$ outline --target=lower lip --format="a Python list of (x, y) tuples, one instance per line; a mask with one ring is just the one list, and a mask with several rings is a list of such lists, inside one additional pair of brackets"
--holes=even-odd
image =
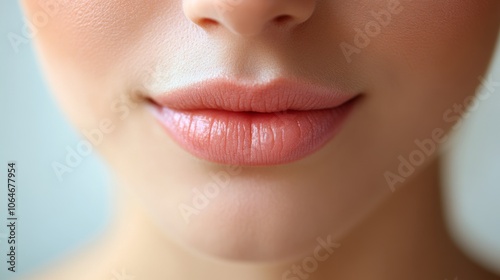
[(275, 113), (263, 113), (237, 112), (218, 110), (176, 110), (154, 105), (152, 111), (158, 120), (172, 138), (183, 148), (195, 156), (202, 159), (219, 164), (256, 166), (275, 165), (289, 163), (303, 158), (314, 153), (322, 147), (337, 134), (355, 104), (354, 99), (336, 108), (304, 111), (290, 111)]

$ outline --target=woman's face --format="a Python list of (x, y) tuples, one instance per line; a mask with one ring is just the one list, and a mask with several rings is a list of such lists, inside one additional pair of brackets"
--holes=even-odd
[[(89, 140), (70, 147), (85, 157), (89, 142), (106, 159), (122, 185), (130, 189), (147, 210), (153, 220), (170, 238), (201, 253), (232, 260), (274, 261), (309, 253), (319, 237), (338, 240), (378, 203), (407, 182), (436, 154), (435, 147), (447, 139), (444, 133), (449, 131), (472, 96), (487, 68), (499, 29), (500, 2), (496, 0), (431, 1), (393, 0), (165, 0), (110, 0), (88, 1), (51, 0), (31, 1), (25, 0), (26, 19), (38, 28), (34, 38), (46, 74), (60, 105), (71, 121)], [(294, 81), (323, 88), (352, 97), (352, 107), (333, 136), (316, 127), (331, 124), (320, 117), (311, 121), (303, 134), (285, 134), (290, 129), (289, 114), (277, 112), (264, 114), (225, 112), (226, 121), (217, 125), (233, 124), (232, 129), (220, 129), (227, 135), (203, 144), (187, 144), (168, 128), (169, 118), (160, 121), (150, 101), (166, 98), (176, 90), (196, 85), (200, 104), (209, 103), (210, 92), (203, 94), (203, 85), (210, 84), (216, 92), (220, 81), (230, 84), (245, 84), (247, 90), (266, 88), (267, 100), (276, 93), (272, 87)], [(247, 135), (252, 141), (260, 137), (258, 123), (271, 125), (270, 139), (283, 142), (281, 153), (252, 144), (232, 146), (223, 139), (239, 137), (238, 125), (249, 120)], [(211, 120), (202, 109), (200, 115), (172, 120), (169, 125), (190, 134), (189, 126)], [(69, 160), (53, 166), (55, 174), (63, 180), (79, 167)], [(293, 94), (308, 95), (297, 106), (306, 108), (310, 92), (298, 88)], [(216, 157), (202, 156), (215, 149), (221, 153)], [(216, 98), (232, 100), (230, 85), (228, 95)], [(237, 106), (253, 111), (248, 102)], [(290, 94), (283, 89), (279, 98)], [(194, 132), (199, 134), (208, 131), (200, 128)]]

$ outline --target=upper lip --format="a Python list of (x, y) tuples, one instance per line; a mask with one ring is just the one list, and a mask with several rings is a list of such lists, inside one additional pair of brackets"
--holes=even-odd
[(354, 94), (311, 83), (282, 79), (278, 79), (267, 83), (257, 84), (244, 84), (238, 83), (225, 79), (214, 79), (195, 83), (187, 87), (179, 88), (163, 94), (158, 94), (150, 97), (157, 105), (177, 110), (200, 110), (204, 109), (221, 110), (237, 112), (251, 112), (268, 113), (292, 110), (300, 111), (325, 109), (338, 107), (353, 98)]

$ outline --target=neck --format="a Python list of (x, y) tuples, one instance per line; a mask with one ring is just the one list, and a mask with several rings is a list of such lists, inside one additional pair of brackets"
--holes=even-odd
[[(328, 260), (322, 263), (318, 270), (306, 276), (288, 279), (454, 279), (494, 279), (494, 276), (484, 271), (465, 257), (452, 241), (447, 232), (443, 215), (440, 189), (439, 160), (436, 159), (410, 182), (398, 189), (374, 212), (347, 236), (341, 241), (341, 245)], [(283, 280), (283, 273), (291, 268), (294, 263), (267, 265), (246, 265), (215, 261), (194, 255), (172, 242), (153, 226), (141, 208), (130, 199), (121, 213), (125, 213), (117, 221), (115, 229), (111, 232), (114, 256), (118, 261), (113, 264), (118, 271), (122, 268), (139, 279), (173, 278), (178, 279), (234, 279), (235, 274), (240, 279)]]

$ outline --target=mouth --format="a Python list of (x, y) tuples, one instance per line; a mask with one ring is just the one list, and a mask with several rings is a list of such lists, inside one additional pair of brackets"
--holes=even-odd
[(285, 164), (302, 159), (316, 152), (335, 136), (348, 116), (360, 95), (337, 91), (316, 85), (282, 80), (275, 80), (267, 84), (244, 85), (225, 80), (210, 80), (163, 94), (154, 95), (149, 98), (151, 111), (170, 137), (185, 150), (196, 157), (219, 164), (257, 166)]

